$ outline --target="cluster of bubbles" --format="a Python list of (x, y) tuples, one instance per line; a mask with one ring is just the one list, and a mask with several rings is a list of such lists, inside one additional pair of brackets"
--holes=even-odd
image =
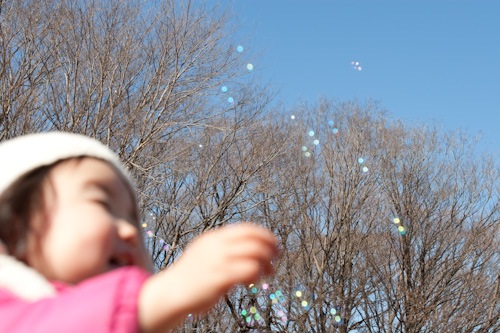
[[(250, 72), (254, 70), (254, 65), (251, 63), (247, 63), (246, 65), (246, 69)], [(240, 45), (239, 44), (236, 49), (238, 53), (243, 53), (244, 49), (244, 47)], [(227, 98), (227, 102), (231, 104), (233, 104), (235, 101), (234, 97), (230, 96)], [(224, 85), (224, 86), (221, 87), (221, 92), (223, 93), (227, 93), (228, 91), (228, 87)]]
[(147, 222), (142, 222), (142, 227), (147, 230), (146, 231), (147, 236), (150, 238), (154, 238), (158, 239), (160, 246), (164, 249), (162, 250), (168, 251), (170, 248), (170, 244), (169, 244), (162, 238), (155, 235), (153, 231), (145, 228), (148, 228), (148, 222), (154, 226), (156, 224), (154, 223), (155, 219), (154, 214), (150, 212), (148, 215)]
[[(295, 293), (296, 298), (301, 299), (300, 304), (303, 308), (308, 309), (310, 308), (311, 302), (306, 300), (307, 299), (303, 298), (304, 294), (301, 290), (296, 290)], [(334, 316), (334, 320), (337, 324), (341, 324), (342, 318), (339, 313), (337, 308), (333, 307), (332, 307), (328, 313)]]
[[(361, 165), (363, 165), (365, 161), (363, 157), (359, 157), (358, 159), (358, 163)], [(369, 170), (370, 169), (366, 166), (362, 166), (361, 170), (362, 170), (363, 173), (367, 173)]]
[[(306, 133), (309, 137), (313, 138), (312, 144), (317, 147), (320, 143), (320, 142), (315, 136), (316, 134), (314, 130), (310, 130)], [(363, 157), (359, 157), (357, 161), (360, 166), (361, 166), (361, 171), (366, 174), (369, 170), (369, 169), (366, 165), (362, 165), (365, 163), (365, 159)], [(328, 123), (329, 127), (330, 127), (333, 134), (337, 134), (339, 133), (339, 129), (335, 126), (334, 127), (335, 124), (333, 120), (329, 120)], [(303, 153), (305, 157), (310, 157), (311, 153), (306, 145), (305, 145), (301, 147)], [(296, 115), (291, 115), (291, 119), (294, 120), (296, 119)]]
[[(254, 69), (254, 65), (252, 63), (248, 63), (246, 66), (246, 67), (248, 71), (252, 71)], [(237, 48), (237, 52), (242, 53), (244, 51), (244, 47), (240, 45)]]
[[(286, 306), (287, 298), (284, 294), (281, 290), (278, 290), (271, 292), (267, 283), (263, 283), (261, 287), (262, 292), (264, 293), (266, 298), (268, 298), (273, 306), (276, 305), (277, 307), (275, 312), (281, 322), (285, 324), (290, 320), (287, 316), (285, 308), (289, 308)], [(241, 311), (241, 314), (247, 324), (263, 323), (264, 319), (256, 306), (250, 306), (250, 307)], [(300, 290), (296, 290), (294, 293), (295, 298), (290, 296), (288, 299), (291, 300), (296, 299), (300, 307), (305, 310), (309, 310), (313, 301), (309, 301), (304, 297), (304, 293)], [(338, 324), (341, 324), (342, 318), (338, 309), (333, 307), (329, 310), (329, 314), (333, 316), (333, 320)], [(259, 288), (254, 284), (249, 284), (248, 289), (251, 294), (256, 295), (259, 293)]]
[(393, 223), (398, 227), (398, 231), (402, 237), (403, 236), (406, 234), (406, 229), (401, 223), (400, 219), (398, 217), (394, 217), (396, 218), (393, 218)]
[(359, 61), (352, 61), (351, 64), (354, 70), (361, 71), (362, 69), (362, 67)]
[[(312, 138), (313, 138), (312, 144), (315, 146), (318, 146), (320, 142), (319, 141), (316, 137), (315, 139), (315, 133), (313, 130), (309, 130), (308, 132), (308, 136)], [(302, 150), (304, 154), (305, 157), (310, 157), (312, 152), (308, 151), (308, 147), (304, 145), (303, 147), (302, 145)]]
[[(315, 137), (316, 135), (315, 131), (310, 129), (309, 131), (308, 129), (307, 135), (313, 139), (312, 144), (317, 147), (320, 143), (319, 139)], [(334, 124), (333, 120), (329, 120), (328, 123), (329, 126), (332, 127), (332, 133), (337, 135), (339, 131), (337, 127), (334, 126)], [(311, 157), (311, 153), (306, 145), (302, 146), (302, 151), (305, 157)], [(291, 115), (291, 119), (294, 120), (296, 119), (296, 115)]]
[[(286, 310), (290, 306), (286, 303), (295, 299), (299, 307), (307, 311), (311, 308), (312, 302), (305, 297), (305, 293), (300, 290), (296, 290), (291, 297), (286, 297), (284, 293), (280, 290), (271, 291), (268, 283), (264, 283), (259, 287), (253, 283), (248, 286), (248, 291), (255, 296), (263, 296), (261, 295), (256, 295), (260, 292), (264, 293), (264, 297), (268, 298), (272, 305), (277, 307), (275, 313), (280, 321), (285, 325), (289, 320)], [(253, 305), (248, 308), (241, 311), (241, 314), (244, 320), (248, 325), (261, 324), (265, 323), (264, 319), (261, 315), (257, 306)], [(154, 238), (158, 239), (160, 244), (165, 251), (170, 250), (170, 245), (162, 238), (155, 235), (152, 230), (148, 229), (148, 223), (144, 222), (142, 226), (145, 230), (149, 238)], [(340, 325), (343, 319), (339, 311), (336, 307), (332, 307), (328, 312), (329, 315), (333, 316), (333, 320)], [(154, 225), (155, 218), (153, 213), (150, 212), (147, 219), (150, 224)], [(189, 313), (188, 318), (191, 320), (195, 317)], [(399, 219), (395, 218), (393, 223), (399, 223)]]
[[(256, 323), (262, 323), (264, 320), (258, 310), (257, 306), (251, 306), (250, 308), (241, 310), (241, 313), (246, 323), (252, 325)], [(270, 300), (273, 305), (286, 300), (283, 294), (279, 289), (273, 293), (269, 294), (268, 296)], [(279, 309), (277, 313), (283, 323), (287, 323), (288, 319), (284, 311)], [(248, 287), (250, 293), (255, 295), (259, 292), (259, 288), (254, 284), (250, 284)], [(261, 287), (262, 291), (266, 293), (267, 298), (267, 292), (269, 289), (269, 285), (265, 282)]]
[(333, 120), (330, 120), (329, 119), (328, 124), (332, 129), (332, 133), (334, 134), (338, 134), (339, 130), (336, 126), (333, 125), (335, 125)]
[[(227, 102), (231, 104), (234, 103), (234, 98), (231, 96), (230, 95), (227, 99)], [(227, 86), (222, 86), (221, 89), (222, 93), (227, 93), (228, 91), (228, 90)]]
[[(365, 159), (363, 157), (359, 157), (357, 161), (360, 166), (361, 166), (361, 171), (366, 174), (369, 170), (369, 169), (366, 165), (362, 165), (365, 163)], [(307, 136), (314, 138), (312, 142), (315, 146), (319, 145), (320, 141), (316, 138), (315, 139), (315, 134), (316, 134), (314, 130), (309, 130), (307, 134), (309, 135)], [(334, 126), (335, 124), (333, 120), (329, 120), (328, 123), (329, 127), (332, 128), (332, 133), (337, 134), (339, 132), (338, 128)], [(311, 153), (308, 149), (306, 145), (302, 146), (302, 151), (305, 157), (310, 157)], [(290, 118), (294, 121), (295, 117), (293, 114)]]

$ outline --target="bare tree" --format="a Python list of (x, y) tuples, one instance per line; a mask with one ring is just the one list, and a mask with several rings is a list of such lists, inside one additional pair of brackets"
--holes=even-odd
[(391, 119), (378, 103), (336, 102), (325, 99), (299, 105), (290, 110), (269, 107), (272, 100), (267, 88), (250, 78), (232, 40), (231, 18), (225, 9), (202, 1), (176, 1), (18, 0), (0, 2), (0, 140), (31, 132), (53, 129), (84, 133), (102, 141), (120, 153), (136, 179), (147, 242), (159, 271), (176, 261), (188, 241), (203, 231), (243, 220), (250, 220), (272, 229), (281, 241), (282, 255), (275, 263), (277, 276), (234, 289), (208, 316), (190, 316), (178, 332), (491, 332), (500, 330), (499, 183), (498, 167), (489, 156), (478, 155), (470, 138), (459, 133), (447, 133), (433, 127), (407, 125)]
[[(386, 220), (393, 219), (400, 233), (386, 233), (384, 239), (388, 249), (370, 260), (375, 271), (373, 276), (386, 295), (385, 328), (398, 332), (431, 332), (451, 330), (455, 332), (492, 331), (498, 326), (498, 316), (493, 317), (491, 309), (498, 308), (498, 296), (493, 292), (498, 268), (498, 195), (495, 191), (495, 185), (498, 181), (498, 173), (490, 159), (478, 160), (467, 138), (459, 134), (442, 134), (433, 128), (420, 127), (409, 130), (406, 126), (396, 124), (380, 139), (384, 143), (382, 157), (382, 183), (390, 211)], [(378, 311), (372, 317), (384, 314)]]
[(390, 119), (376, 103), (339, 103), (323, 100), (315, 105), (302, 105), (294, 120), (282, 114), (266, 124), (269, 142), (280, 143), (282, 148), (271, 162), (259, 170), (253, 184), (247, 187), (252, 192), (240, 194), (253, 198), (233, 208), (242, 216), (270, 227), (282, 239), (283, 257), (276, 263), (277, 277), (235, 290), (208, 318), (191, 319), (181, 331), (211, 332), (216, 331), (266, 332), (279, 331), (302, 332), (428, 332), (445, 331), (468, 332), (494, 332), (498, 327), (498, 171), (488, 157), (478, 159), (474, 149), (474, 142), (460, 133), (448, 133), (426, 126), (408, 126)]
[(0, 140), (10, 138), (28, 132), (44, 129), (44, 121), (37, 116), (39, 108), (43, 101), (42, 90), (47, 76), (52, 74), (52, 69), (44, 64), (50, 57), (49, 51), (44, 45), (47, 34), (44, 15), (47, 11), (41, 2), (28, 3), (21, 1), (0, 1)]

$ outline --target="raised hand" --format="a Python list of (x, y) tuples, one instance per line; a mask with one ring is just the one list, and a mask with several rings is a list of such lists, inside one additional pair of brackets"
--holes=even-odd
[[(224, 293), (237, 284), (247, 284), (258, 281), (261, 276), (269, 275), (274, 272), (271, 262), (278, 254), (277, 241), (273, 234), (266, 229), (249, 223), (241, 223), (206, 232), (194, 240), (187, 248), (179, 260), (172, 267), (152, 278), (151, 283), (147, 282), (144, 288), (144, 300), (140, 302), (139, 313), (144, 315), (145, 324), (153, 323), (160, 318), (160, 324), (154, 324), (150, 328), (163, 329), (173, 327), (173, 322), (182, 319), (186, 314), (204, 312), (216, 303)], [(145, 313), (147, 309), (154, 311), (155, 316)], [(149, 326), (143, 326), (147, 332)], [(163, 298), (163, 302), (158, 298)]]
[(236, 284), (247, 284), (258, 281), (261, 276), (273, 274), (273, 268), (271, 262), (277, 255), (277, 240), (268, 230), (249, 223), (236, 224), (205, 233), (191, 243), (182, 256), (172, 269), (182, 277), (182, 284), (179, 288), (184, 289), (185, 295), (195, 300), (196, 304), (192, 311), (196, 312), (205, 310), (212, 305), (227, 291)]

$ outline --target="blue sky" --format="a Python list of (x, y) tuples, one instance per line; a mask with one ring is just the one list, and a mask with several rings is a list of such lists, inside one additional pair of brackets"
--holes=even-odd
[[(253, 63), (257, 74), (270, 81), (273, 87), (280, 90), (280, 97), (289, 107), (301, 100), (315, 102), (320, 95), (341, 101), (356, 98), (362, 100), (370, 98), (380, 101), (393, 117), (409, 122), (437, 122), (447, 129), (462, 129), (473, 135), (483, 133), (482, 147), (495, 154), (500, 154), (500, 0), (416, 0), (412, 1), (364, 0), (223, 0), (233, 10), (240, 25), (240, 33), (250, 37), (245, 46), (264, 53)], [(351, 64), (356, 60), (363, 69), (359, 72)]]

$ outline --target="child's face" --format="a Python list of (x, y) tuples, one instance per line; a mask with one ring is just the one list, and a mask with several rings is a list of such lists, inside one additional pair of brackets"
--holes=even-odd
[(128, 187), (108, 163), (94, 158), (84, 158), (80, 160), (68, 160), (57, 165), (50, 171), (48, 181), (44, 185), (43, 195), (45, 200), (43, 212), (36, 214), (32, 222), (35, 231), (40, 225), (43, 230), (31, 232), (28, 239), (27, 263), (49, 279), (73, 283), (104, 273), (124, 265), (134, 265), (149, 269), (151, 262), (143, 243), (135, 213), (135, 202)]

